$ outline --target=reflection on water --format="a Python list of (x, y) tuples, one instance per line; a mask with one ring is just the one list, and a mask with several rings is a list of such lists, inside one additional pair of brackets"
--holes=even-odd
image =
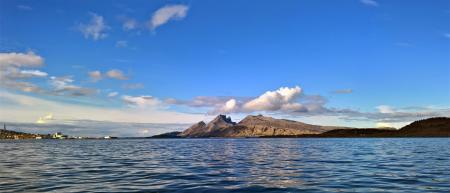
[(450, 192), (450, 139), (366, 139), (359, 139), (159, 139), (137, 140), (58, 140), (0, 141), (0, 192), (28, 192), (44, 191), (67, 192), (131, 192), (135, 191), (153, 192), (297, 192), (301, 190), (308, 192), (377, 192), (381, 191), (396, 192)]

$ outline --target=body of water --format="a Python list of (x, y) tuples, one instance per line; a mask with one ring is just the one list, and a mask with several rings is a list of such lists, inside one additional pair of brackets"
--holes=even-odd
[(310, 139), (300, 138), (298, 139), (153, 139), (131, 140), (6, 140), (0, 141), (0, 192), (188, 192), (305, 192), (450, 192), (450, 138), (394, 138)]

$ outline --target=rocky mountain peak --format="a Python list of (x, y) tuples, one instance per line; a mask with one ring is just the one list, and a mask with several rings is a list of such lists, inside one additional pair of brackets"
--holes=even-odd
[(228, 116), (228, 117), (225, 115), (219, 115), (213, 119), (210, 123), (218, 123), (222, 122), (232, 124), (236, 124), (236, 123), (232, 121), (231, 117)]
[(231, 120), (231, 117), (227, 117), (224, 115), (218, 115), (217, 117), (212, 120), (212, 121), (208, 123), (206, 127), (207, 127), (209, 131), (230, 127), (236, 125), (236, 123)]

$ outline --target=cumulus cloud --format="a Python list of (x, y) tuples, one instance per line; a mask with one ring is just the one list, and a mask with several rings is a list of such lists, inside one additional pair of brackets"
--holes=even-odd
[(109, 78), (121, 80), (127, 80), (128, 78), (128, 77), (124, 75), (124, 73), (120, 70), (116, 69), (112, 69), (103, 73), (101, 71), (97, 70), (88, 72), (88, 74), (90, 78), (91, 81), (96, 82), (103, 79), (104, 78)]
[(189, 7), (185, 5), (167, 5), (157, 10), (153, 15), (149, 23), (149, 27), (153, 30), (162, 25), (170, 21), (171, 20), (180, 20), (186, 17)]
[(122, 71), (116, 69), (112, 69), (112, 70), (107, 71), (106, 74), (107, 77), (120, 80), (126, 80), (129, 78), (125, 76)]
[(237, 101), (235, 99), (232, 99), (228, 100), (225, 104), (220, 110), (225, 113), (230, 113), (236, 110), (237, 108)]
[(53, 89), (52, 94), (59, 95), (81, 96), (91, 95), (95, 93), (97, 91), (96, 90), (89, 88), (80, 87), (73, 84), (74, 80), (69, 76), (59, 77), (52, 76), (51, 78), (50, 76), (50, 83), (53, 87)]
[(380, 5), (374, 0), (360, 0), (361, 3), (365, 5), (370, 6), (376, 7)]
[(0, 69), (0, 76), (1, 74), (0, 80), (8, 79), (11, 80), (21, 79), (36, 78), (42, 78), (47, 76), (48, 74), (45, 72), (38, 70), (22, 70), (18, 68), (12, 67), (8, 67), (10, 68)]
[(188, 101), (172, 99), (165, 100), (165, 104), (178, 105), (183, 105), (191, 107), (203, 107), (210, 108), (209, 114), (226, 113), (240, 113), (263, 112), (270, 112), (274, 113), (278, 112), (289, 113), (297, 113), (295, 114), (306, 113), (310, 114), (313, 112), (318, 113), (326, 111), (326, 109), (323, 105), (327, 102), (322, 96), (306, 95), (302, 94), (302, 89), (298, 86), (290, 88), (288, 87), (282, 87), (274, 91), (268, 91), (257, 97), (234, 97), (232, 96), (222, 97), (200, 96)]
[(385, 105), (381, 105), (376, 107), (380, 113), (387, 114), (391, 113), (395, 113), (395, 111), (392, 107)]
[(107, 35), (106, 31), (110, 28), (105, 22), (103, 17), (98, 15), (94, 13), (91, 13), (91, 19), (89, 23), (85, 24), (80, 24), (79, 27), (80, 32), (83, 34), (86, 39), (92, 38), (93, 40), (97, 40), (105, 38)]
[(44, 60), (42, 57), (32, 52), (22, 53), (11, 52), (9, 53), (0, 53), (0, 68), (11, 67), (11, 66), (20, 67), (39, 67), (43, 64)]
[(285, 110), (294, 111), (299, 110), (304, 107), (295, 101), (300, 95), (302, 91), (300, 87), (296, 86), (297, 87), (290, 88), (286, 87), (282, 87), (275, 91), (268, 91), (262, 95), (248, 102), (243, 105), (243, 110), (251, 112), (256, 111), (270, 111)]
[(132, 106), (143, 108), (148, 107), (153, 107), (161, 104), (161, 101), (158, 99), (154, 97), (150, 96), (132, 96), (124, 95), (122, 98), (124, 102)]
[(45, 77), (49, 74), (48, 73), (37, 70), (23, 70), (19, 72), (25, 77)]
[[(85, 88), (78, 86), (72, 84), (73, 80), (69, 77), (57, 77), (53, 76), (47, 79), (48, 73), (43, 71), (29, 68), (35, 68), (43, 66), (44, 59), (40, 56), (32, 52), (24, 53), (17, 53), (13, 52), (11, 53), (0, 53), (0, 86), (6, 88), (25, 92), (45, 94), (56, 95), (62, 95), (67, 94), (73, 96), (80, 96), (89, 95), (95, 93), (94, 89)], [(28, 82), (27, 80), (33, 78), (44, 78), (49, 81), (51, 88), (32, 82)]]
[(91, 81), (95, 82), (101, 80), (102, 78), (102, 73), (100, 71), (96, 70), (97, 71), (92, 71), (88, 72), (89, 78), (90, 76)]
[(4, 79), (0, 78), (0, 85), (3, 87), (24, 92), (35, 93), (43, 93), (44, 91), (42, 88), (35, 84), (29, 82), (19, 81), (10, 80), (8, 79)]
[(277, 90), (272, 91), (268, 91), (257, 97), (197, 97), (191, 100), (183, 101), (185, 100), (168, 99), (164, 101), (166, 104), (175, 105), (182, 105), (192, 107), (205, 107), (209, 110), (208, 114), (229, 113), (255, 113), (280, 114), (297, 117), (327, 116), (336, 117), (345, 121), (364, 121), (388, 123), (396, 123), (394, 125), (398, 126), (402, 123), (407, 123), (411, 121), (432, 117), (445, 116), (450, 116), (450, 108), (437, 109), (433, 108), (396, 108), (385, 105), (380, 105), (376, 107), (376, 111), (365, 112), (357, 110), (341, 108), (331, 108), (326, 106), (328, 100), (324, 97), (319, 95), (308, 95), (303, 93), (300, 87), (297, 86), (293, 87), (282, 87)]
[(24, 53), (20, 53), (12, 52), (10, 53), (0, 53), (0, 86), (10, 89), (17, 90), (25, 92), (34, 92), (38, 93), (44, 91), (39, 86), (31, 82), (23, 81), (23, 79), (38, 78), (43, 78), (47, 76), (47, 73), (39, 70), (23, 69), (24, 68), (34, 68), (42, 66), (44, 59), (40, 56), (32, 52)]

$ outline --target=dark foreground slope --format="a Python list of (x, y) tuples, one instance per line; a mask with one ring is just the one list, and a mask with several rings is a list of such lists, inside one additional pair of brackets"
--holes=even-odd
[(398, 130), (376, 129), (362, 129), (336, 130), (328, 131), (314, 137), (450, 137), (450, 118), (442, 117), (438, 117), (436, 118), (432, 118), (416, 121)]
[(174, 131), (176, 132), (162, 133), (164, 134), (155, 135), (148, 138), (182, 138), (181, 133), (183, 132), (178, 132)]
[(422, 120), (416, 121), (404, 127), (398, 131), (398, 135), (406, 137), (412, 136), (412, 137), (416, 136), (431, 137), (450, 137), (450, 118), (446, 117), (435, 117), (437, 118), (433, 118)]

